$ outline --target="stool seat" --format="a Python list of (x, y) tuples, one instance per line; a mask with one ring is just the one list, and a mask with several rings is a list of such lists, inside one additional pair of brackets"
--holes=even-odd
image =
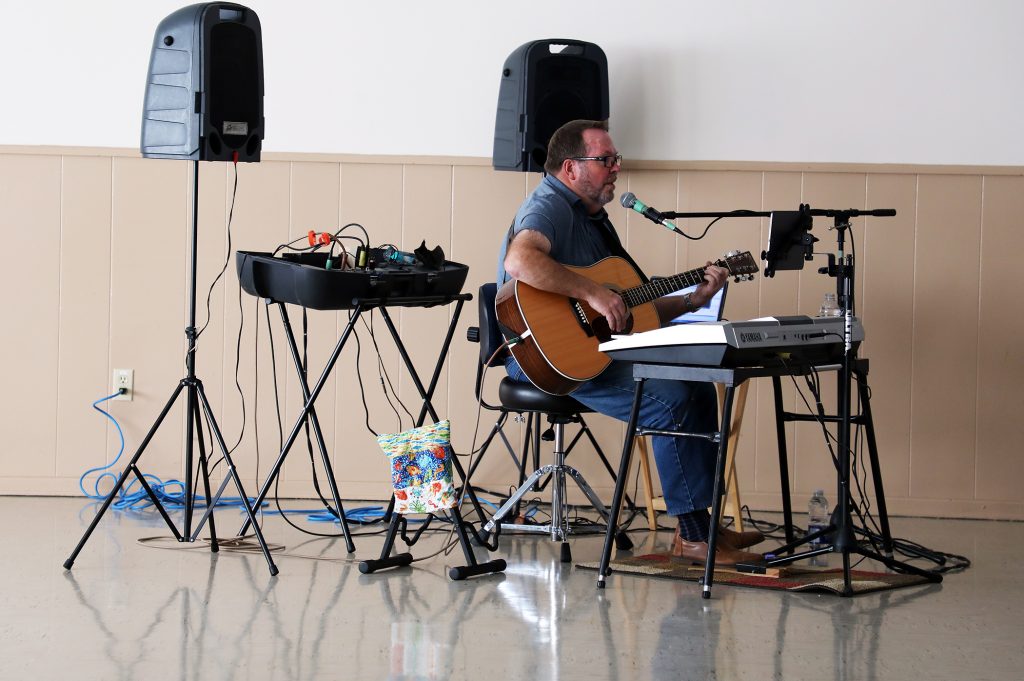
[(505, 376), (499, 384), (499, 399), (502, 407), (510, 411), (521, 411), (542, 412), (553, 416), (568, 417), (582, 413), (593, 413), (590, 409), (568, 395), (552, 395), (543, 391), (532, 384), (518, 381)]

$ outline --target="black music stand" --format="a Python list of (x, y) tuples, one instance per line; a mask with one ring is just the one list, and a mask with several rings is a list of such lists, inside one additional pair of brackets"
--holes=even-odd
[[(195, 542), (206, 521), (210, 521), (211, 551), (215, 553), (219, 551), (212, 512), (230, 481), (234, 483), (249, 520), (253, 526), (256, 537), (272, 576), (278, 573), (254, 514), (254, 509), (259, 507), (260, 501), (250, 504), (205, 393), (202, 382), (195, 374), (196, 343), (197, 339), (196, 319), (199, 160), (193, 162), (193, 211), (189, 281), (189, 320), (185, 330), (188, 346), (186, 357), (186, 376), (182, 378), (130, 461), (125, 468), (71, 555), (63, 564), (64, 568), (70, 570), (76, 558), (129, 476), (134, 473), (145, 491), (178, 542)], [(137, 465), (146, 448), (183, 390), (187, 391), (185, 454), (186, 479), (185, 484), (183, 529), (179, 531)], [(205, 442), (203, 437), (200, 404), (229, 471), (216, 494), (211, 497)], [(199, 468), (203, 481), (207, 506), (207, 510), (193, 531), (191, 527), (194, 506), (193, 463), (193, 434), (198, 440)]]

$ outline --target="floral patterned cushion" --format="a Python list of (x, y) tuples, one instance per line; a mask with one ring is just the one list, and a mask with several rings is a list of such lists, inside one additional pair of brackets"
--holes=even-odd
[(431, 513), (452, 508), (456, 503), (456, 491), (453, 485), (450, 438), (450, 424), (447, 419), (435, 424), (424, 426), (393, 434), (383, 434), (377, 437), (378, 444), (391, 462), (391, 470), (395, 499), (395, 512), (402, 514), (417, 513)]

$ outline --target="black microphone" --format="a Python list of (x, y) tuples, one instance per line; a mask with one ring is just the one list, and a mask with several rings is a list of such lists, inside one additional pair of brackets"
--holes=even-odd
[(623, 207), (634, 210), (650, 220), (665, 227), (671, 231), (678, 232), (678, 230), (672, 222), (664, 218), (660, 212), (653, 208), (646, 205), (634, 196), (633, 192), (626, 192), (621, 196), (620, 201)]

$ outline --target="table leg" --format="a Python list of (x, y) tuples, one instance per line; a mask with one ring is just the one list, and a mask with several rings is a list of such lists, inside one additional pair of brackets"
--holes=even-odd
[(608, 572), (612, 548), (617, 532), (617, 525), (619, 513), (625, 491), (633, 445), (636, 434), (636, 430), (645, 379), (635, 379), (636, 383), (633, 403), (629, 419), (612, 503), (609, 510), (606, 535), (601, 558), (598, 576), (597, 588), (603, 589)]

